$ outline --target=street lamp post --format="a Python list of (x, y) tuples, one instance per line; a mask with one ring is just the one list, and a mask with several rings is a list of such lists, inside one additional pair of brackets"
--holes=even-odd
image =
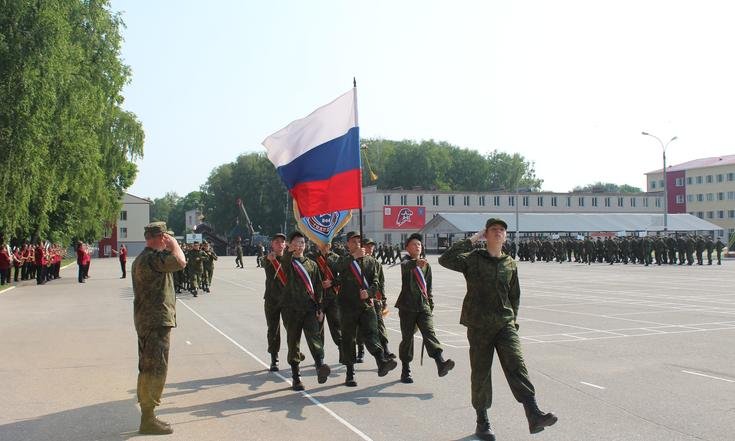
[(677, 136), (672, 137), (668, 142), (664, 144), (662, 140), (656, 136), (644, 131), (643, 130), (642, 135), (647, 136), (653, 137), (658, 141), (662, 148), (663, 156), (663, 178), (664, 186), (663, 184), (664, 194), (664, 233), (666, 233), (668, 224), (667, 222), (668, 206), (667, 183), (666, 158), (666, 149), (670, 143), (677, 139)]

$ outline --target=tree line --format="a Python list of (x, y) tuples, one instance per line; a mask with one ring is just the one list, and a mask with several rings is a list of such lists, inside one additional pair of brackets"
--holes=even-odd
[(0, 3), (0, 161), (3, 165), (0, 176), (0, 232), (7, 237), (23, 240), (41, 238), (63, 243), (73, 238), (88, 240), (99, 238), (108, 224), (115, 221), (120, 209), (123, 193), (134, 181), (137, 171), (134, 161), (143, 155), (144, 131), (136, 115), (123, 109), (122, 87), (130, 80), (131, 70), (122, 62), (120, 52), (122, 40), (120, 31), (124, 24), (119, 14), (111, 12), (108, 0), (27, 1), (23, 0), (5, 0)]

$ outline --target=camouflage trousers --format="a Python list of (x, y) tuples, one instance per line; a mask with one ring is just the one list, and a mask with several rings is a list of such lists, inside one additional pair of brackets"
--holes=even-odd
[(203, 278), (203, 282), (206, 286), (207, 288), (211, 287), (211, 284), (213, 276), (213, 267), (204, 266)]
[[(322, 341), (325, 342), (325, 336), (324, 327), (328, 324), (331, 337), (333, 341), (339, 350), (341, 347), (342, 342), (341, 319), (340, 311), (335, 299), (328, 299), (323, 304), (323, 308), (325, 319), (321, 324), (321, 329), (320, 329)], [(342, 361), (340, 358), (340, 364)]]
[(414, 334), (417, 327), (421, 334), (423, 339), (423, 343), (426, 348), (429, 357), (434, 358), (444, 352), (435, 334), (432, 314), (427, 311), (423, 311), (419, 312), (399, 310), (400, 325), (402, 338), (399, 348), (399, 359), (403, 362), (412, 362), (414, 355)]
[(306, 311), (300, 311), (284, 308), (283, 313), (284, 323), (287, 335), (288, 353), (287, 360), (290, 365), (298, 365), (303, 359), (303, 355), (300, 350), (300, 344), (302, 337), (302, 331), (305, 337), (310, 351), (315, 362), (322, 362), (324, 358), (323, 341), (320, 331), (321, 325), (316, 316), (316, 312), (312, 310)]
[(137, 395), (141, 408), (151, 408), (159, 405), (166, 380), (170, 342), (170, 327), (156, 327), (143, 334), (138, 334), (138, 341), (139, 371), (137, 385)]
[(341, 309), (342, 353), (345, 365), (354, 365), (356, 358), (356, 344), (358, 333), (361, 340), (365, 345), (369, 353), (380, 359), (384, 359), (384, 353), (379, 339), (376, 313), (372, 305), (364, 304), (357, 310)]
[(267, 334), (268, 352), (271, 354), (278, 354), (281, 342), (280, 327), (282, 312), (280, 301), (270, 298), (266, 298), (264, 302), (264, 309), (267, 327)]
[(498, 329), (477, 328), (467, 327), (467, 335), (470, 347), (469, 351), (471, 371), (471, 399), (473, 407), (478, 410), (490, 408), (492, 403), (492, 390), (491, 371), (494, 353), (497, 352), (506, 379), (516, 400), (522, 402), (535, 395), (535, 390), (529, 378), (527, 369), (522, 354), (519, 338), (515, 327), (511, 322)]
[(204, 281), (203, 272), (190, 271), (189, 274), (189, 278), (190, 288), (193, 290), (202, 288), (203, 286)]

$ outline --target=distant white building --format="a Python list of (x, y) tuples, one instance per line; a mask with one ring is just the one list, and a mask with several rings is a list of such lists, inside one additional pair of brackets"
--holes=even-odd
[(112, 257), (111, 249), (119, 249), (120, 244), (125, 244), (129, 256), (134, 256), (140, 253), (145, 247), (144, 228), (150, 221), (150, 208), (152, 201), (125, 193), (122, 200), (122, 207), (115, 224), (108, 226), (105, 232), (105, 237), (99, 241), (99, 257)]
[(203, 216), (200, 210), (195, 209), (189, 210), (185, 212), (185, 234), (193, 231), (195, 226), (199, 225), (202, 221)]

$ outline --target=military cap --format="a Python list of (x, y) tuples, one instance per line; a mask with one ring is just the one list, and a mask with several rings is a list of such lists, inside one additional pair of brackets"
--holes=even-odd
[(486, 229), (495, 224), (501, 225), (504, 227), (503, 228), (507, 230), (507, 223), (501, 219), (497, 218), (489, 218), (486, 223), (485, 227)]
[(405, 246), (407, 247), (412, 240), (417, 240), (421, 242), (423, 242), (423, 239), (421, 234), (417, 233), (413, 233), (407, 238), (405, 242)]
[(354, 237), (362, 238), (361, 234), (357, 232), (353, 231), (351, 231), (347, 233), (346, 236), (347, 241), (348, 241)]
[(274, 240), (278, 238), (281, 238), (285, 240), (287, 239), (287, 236), (283, 233), (279, 233), (281, 232), (274, 234), (271, 238), (271, 240)]
[(166, 234), (170, 235), (171, 236), (175, 236), (175, 235), (174, 231), (170, 230), (168, 230), (167, 232), (166, 230)]
[(150, 223), (144, 227), (144, 234), (154, 236), (166, 233), (168, 229), (165, 222), (160, 221), (158, 222), (154, 222)]
[(305, 237), (304, 234), (297, 230), (296, 230), (289, 234), (288, 238), (288, 242), (291, 242), (294, 238), (299, 237)]
[(362, 240), (362, 244), (364, 245), (368, 245), (370, 244), (374, 245), (376, 244), (375, 241), (371, 238), (366, 238)]

